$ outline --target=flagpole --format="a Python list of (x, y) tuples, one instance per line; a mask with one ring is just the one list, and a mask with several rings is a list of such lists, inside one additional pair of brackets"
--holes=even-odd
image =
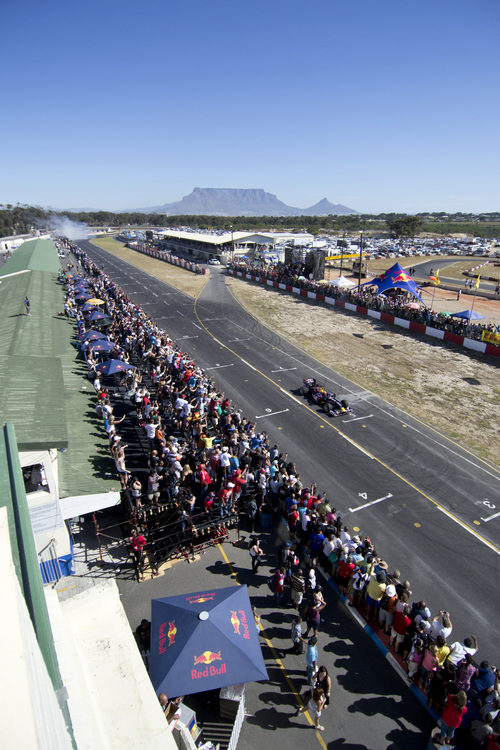
[(479, 275), (474, 286), (473, 300), (471, 306), (471, 319), (470, 317), (467, 327), (466, 332), (467, 334), (471, 323), (472, 317), (476, 296), (477, 289), (479, 286), (480, 277)]
[(474, 287), (473, 301), (471, 305), (471, 314), (473, 311), (474, 305), (476, 297), (476, 293), (478, 286), (477, 281)]
[(434, 299), (435, 293), (436, 285), (434, 282), (433, 289), (433, 293), (431, 301), (431, 311), (433, 308)]
[[(433, 293), (431, 301), (431, 311), (433, 308), (433, 306), (435, 294), (435, 290), (437, 286), (440, 282), (439, 277), (439, 269), (437, 269), (435, 274), (434, 274), (430, 277), (433, 281)], [(432, 268), (431, 271), (432, 273)]]

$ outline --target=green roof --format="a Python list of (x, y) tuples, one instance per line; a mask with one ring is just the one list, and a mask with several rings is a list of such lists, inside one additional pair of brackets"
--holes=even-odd
[(0, 411), (2, 422), (9, 421), (15, 425), (18, 446), (20, 450), (33, 450), (51, 448), (68, 448), (68, 441), (64, 395), (64, 383), (60, 360), (54, 357), (2, 356), (0, 360), (0, 380), (2, 387), (0, 394)]
[(40, 240), (35, 239), (24, 243), (17, 249), (2, 267), (0, 270), (0, 276), (26, 270), (39, 271), (44, 271), (58, 273), (60, 266), (57, 250), (54, 244), (51, 240)]
[[(59, 487), (61, 497), (105, 492), (120, 488), (113, 462), (109, 454), (107, 437), (101, 424), (95, 422), (95, 402), (85, 363), (80, 359), (72, 342), (76, 337), (76, 325), (64, 315), (64, 288), (58, 280), (59, 259), (54, 242), (37, 240), (23, 244), (4, 265), (0, 282), (0, 423), (11, 421), (15, 427), (19, 450), (30, 450), (56, 448), (65, 450), (60, 454)], [(31, 303), (31, 317), (26, 315), (23, 302), (27, 294)], [(5, 273), (7, 266), (18, 256), (15, 268), (11, 265), (10, 275)], [(26, 266), (42, 265), (46, 268), (37, 270)]]

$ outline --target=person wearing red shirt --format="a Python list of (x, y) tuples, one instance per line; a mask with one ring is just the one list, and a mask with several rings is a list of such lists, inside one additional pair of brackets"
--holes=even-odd
[(440, 719), (439, 720), (440, 734), (433, 738), (434, 742), (439, 741), (449, 744), (453, 737), (456, 729), (461, 725), (462, 719), (467, 711), (467, 694), (463, 691), (458, 691), (456, 695), (450, 694)]
[(229, 483), (218, 492), (218, 497), (220, 508), (220, 516), (229, 515), (232, 508), (233, 483)]
[(239, 467), (230, 475), (230, 482), (234, 484), (235, 486), (233, 493), (233, 495), (235, 502), (238, 500), (247, 482), (248, 469), (246, 467), (243, 473)]
[(146, 540), (142, 533), (139, 533), (137, 529), (134, 528), (129, 541), (132, 547), (132, 552), (133, 554), (138, 578), (141, 579), (141, 575), (144, 551), (144, 548), (146, 544)]
[(350, 579), (355, 569), (355, 565), (352, 561), (351, 556), (346, 560), (341, 560), (338, 565), (337, 574), (338, 578), (337, 581), (338, 587), (341, 593), (345, 595), (347, 590)]
[(285, 576), (285, 568), (282, 566), (276, 570), (275, 575), (275, 596), (276, 603), (279, 607), (281, 604), (284, 592)]
[(391, 631), (390, 646), (394, 651), (397, 654), (404, 639), (408, 628), (411, 623), (411, 621), (408, 615), (408, 609), (406, 606), (405, 609), (401, 611), (396, 611)]
[(201, 490), (200, 499), (203, 501), (207, 493), (212, 480), (209, 474), (206, 469), (204, 464), (200, 464), (198, 471), (198, 478)]
[(297, 526), (299, 519), (299, 514), (297, 509), (297, 505), (292, 505), (289, 513), (288, 514), (288, 525), (291, 537), (296, 532)]

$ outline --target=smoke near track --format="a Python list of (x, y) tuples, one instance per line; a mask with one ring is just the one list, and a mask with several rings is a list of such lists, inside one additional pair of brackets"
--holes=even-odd
[(81, 239), (87, 239), (89, 235), (89, 230), (86, 224), (74, 221), (63, 215), (58, 215), (52, 214), (48, 219), (48, 224), (50, 231), (58, 235), (67, 237), (69, 239), (75, 241)]

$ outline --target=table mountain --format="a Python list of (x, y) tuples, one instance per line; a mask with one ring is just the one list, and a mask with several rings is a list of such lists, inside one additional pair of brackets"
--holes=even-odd
[(309, 208), (302, 209), (289, 206), (281, 201), (273, 194), (267, 192), (262, 189), (206, 188), (195, 187), (191, 194), (185, 196), (179, 201), (149, 208), (134, 210), (149, 213), (162, 213), (170, 215), (198, 215), (241, 216), (302, 216), (335, 214), (342, 215), (358, 213), (356, 211), (341, 204), (332, 204), (325, 198)]

